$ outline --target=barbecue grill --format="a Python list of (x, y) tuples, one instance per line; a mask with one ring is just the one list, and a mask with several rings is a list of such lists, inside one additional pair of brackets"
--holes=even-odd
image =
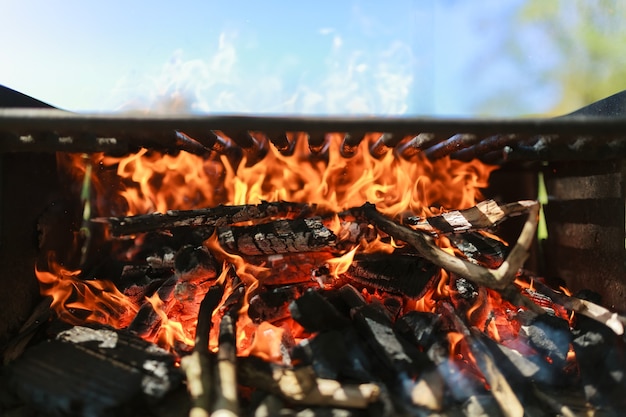
[(562, 279), (573, 290), (591, 289), (601, 295), (603, 304), (619, 312), (626, 312), (626, 282), (624, 271), (625, 198), (623, 160), (626, 155), (626, 91), (559, 118), (477, 119), (452, 119), (409, 117), (327, 117), (220, 115), (151, 116), (147, 115), (76, 114), (42, 106), (41, 102), (25, 101), (15, 108), (0, 109), (0, 147), (2, 167), (2, 207), (0, 267), (4, 273), (1, 279), (9, 309), (0, 328), (0, 341), (28, 317), (37, 293), (37, 284), (32, 270), (37, 254), (36, 225), (41, 215), (65, 186), (55, 175), (55, 152), (103, 153), (121, 156), (142, 147), (170, 153), (188, 152), (203, 156), (213, 153), (246, 156), (249, 163), (262, 159), (268, 146), (273, 146), (283, 154), (290, 155), (297, 141), (306, 141), (311, 153), (324, 156), (329, 140), (341, 140), (340, 148), (343, 158), (351, 158), (364, 138), (372, 143), (369, 150), (376, 157), (391, 151), (399, 158), (409, 158), (420, 152), (432, 160), (445, 157), (467, 161), (475, 158), (501, 167), (493, 174), (487, 196), (506, 201), (538, 198), (538, 177), (544, 178), (548, 201), (544, 209), (549, 238), (536, 246), (528, 267), (547, 276)]

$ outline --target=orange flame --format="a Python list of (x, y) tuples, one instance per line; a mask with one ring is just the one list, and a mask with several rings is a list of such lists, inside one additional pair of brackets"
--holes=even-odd
[(353, 249), (341, 256), (336, 258), (332, 258), (327, 261), (331, 275), (336, 279), (338, 279), (340, 275), (346, 273), (351, 265), (353, 260), (356, 253), (359, 248), (359, 244), (353, 248)]
[(62, 319), (73, 324), (79, 324), (85, 322), (92, 322), (110, 325), (116, 327), (126, 327), (130, 322), (138, 310), (137, 306), (126, 296), (118, 290), (112, 282), (100, 280), (81, 280), (79, 277), (81, 270), (71, 271), (64, 268), (54, 262), (50, 262), (51, 272), (35, 270), (36, 275), (40, 283), (40, 291), (42, 295), (52, 297), (51, 307)]
[(154, 310), (158, 315), (161, 320), (160, 326), (156, 334), (151, 339), (151, 341), (167, 349), (171, 349), (177, 341), (179, 341), (189, 346), (194, 346), (194, 339), (190, 337), (184, 329), (181, 323), (168, 317), (165, 304), (159, 297), (157, 292), (150, 297), (145, 298), (152, 306)]
[(124, 179), (125, 187), (124, 195), (128, 202), (130, 214), (214, 206), (218, 204), (257, 204), (263, 201), (285, 201), (316, 203), (324, 210), (336, 212), (368, 202), (375, 204), (384, 214), (395, 215), (408, 210), (417, 215), (429, 214), (432, 205), (461, 209), (473, 206), (480, 197), (479, 189), (486, 187), (489, 174), (495, 167), (485, 165), (477, 161), (466, 163), (445, 158), (432, 162), (423, 157), (410, 161), (395, 157), (391, 151), (379, 160), (370, 155), (367, 140), (362, 141), (355, 156), (347, 160), (339, 153), (340, 141), (338, 137), (331, 137), (327, 162), (311, 157), (305, 140), (298, 140), (293, 156), (284, 156), (271, 145), (264, 160), (247, 167), (245, 158), (235, 167), (227, 157), (205, 159), (183, 152), (176, 156), (162, 155), (144, 150), (125, 158), (98, 157), (104, 166), (117, 166), (117, 174)]
[[(236, 162), (225, 156), (204, 158), (183, 152), (175, 156), (144, 150), (123, 158), (106, 157), (101, 154), (92, 154), (90, 162), (94, 167), (92, 181), (98, 200), (97, 215), (130, 215), (218, 206), (222, 204), (257, 204), (261, 202), (282, 200), (315, 204), (323, 211), (337, 212), (370, 202), (386, 215), (395, 216), (408, 212), (421, 217), (439, 213), (442, 208), (462, 209), (474, 206), (481, 197), (479, 189), (484, 187), (493, 168), (476, 161), (467, 163), (444, 158), (432, 162), (420, 155), (410, 160), (398, 158), (390, 151), (378, 160), (371, 155), (368, 148), (378, 135), (370, 135), (362, 141), (353, 157), (347, 160), (340, 153), (340, 135), (331, 133), (327, 156), (323, 158), (311, 155), (303, 134), (299, 134), (293, 156), (284, 156), (271, 145), (263, 161), (249, 165), (246, 157)], [(65, 316), (72, 317), (71, 308), (84, 309), (90, 320), (104, 322), (120, 327), (127, 325), (138, 309), (110, 283), (93, 281), (86, 283), (76, 279), (78, 273), (55, 267), (49, 272), (36, 272), (42, 284), (42, 293), (54, 296), (53, 306)], [(237, 274), (246, 285), (246, 294), (237, 327), (238, 348), (276, 358), (273, 346), (282, 336), (281, 329), (267, 324), (255, 326), (247, 315), (248, 297), (268, 274), (268, 269), (247, 263), (240, 257), (223, 251), (215, 234), (204, 244), (218, 260), (234, 265)], [(147, 299), (161, 318), (161, 327), (155, 340), (170, 347), (178, 341), (193, 346), (194, 308), (182, 309), (175, 297), (164, 304), (156, 295)], [(341, 257), (328, 261), (335, 278), (345, 272), (357, 252), (388, 252), (397, 247), (396, 242), (385, 243), (378, 238), (369, 242), (363, 242)], [(435, 300), (449, 296), (447, 272), (441, 271), (437, 287), (415, 303), (414, 308), (424, 311), (434, 311)], [(61, 159), (75, 177), (85, 176), (85, 156), (69, 156)], [(206, 284), (199, 284), (190, 302), (198, 305), (206, 289)], [(338, 216), (330, 228), (337, 232), (341, 226)], [(440, 244), (452, 252), (446, 239), (440, 239)], [(113, 177), (114, 169), (117, 183), (111, 181)], [(105, 203), (116, 199), (116, 204)], [(111, 198), (114, 191), (120, 194)], [(210, 345), (215, 348), (213, 337)]]

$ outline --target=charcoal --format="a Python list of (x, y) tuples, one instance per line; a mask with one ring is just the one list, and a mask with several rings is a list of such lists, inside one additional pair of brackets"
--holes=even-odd
[(430, 362), (426, 355), (397, 335), (388, 316), (383, 312), (371, 305), (367, 305), (354, 309), (352, 317), (355, 328), (361, 337), (365, 340), (366, 344), (375, 355), (382, 367), (378, 371), (383, 379), (393, 383), (402, 383), (405, 378), (415, 378)]
[(348, 284), (343, 286), (339, 290), (339, 296), (341, 300), (345, 305), (348, 309), (364, 306), (366, 304), (365, 299), (352, 285)]
[(546, 356), (549, 362), (558, 369), (563, 369), (566, 364), (567, 356), (572, 338), (568, 321), (549, 314), (542, 314), (533, 319), (531, 324), (522, 327), (528, 339), (530, 345), (542, 354)]
[(308, 289), (304, 294), (292, 302), (289, 306), (292, 318), (308, 330), (314, 332), (329, 329), (337, 329), (347, 327), (350, 323), (349, 319), (343, 315), (323, 296), (321, 292), (313, 289)]
[(175, 270), (177, 274), (185, 277), (191, 279), (196, 276), (200, 275), (206, 279), (212, 279), (216, 277), (218, 272), (218, 267), (214, 258), (205, 246), (185, 245), (179, 249), (175, 256), (174, 263)]
[(219, 227), (217, 231), (220, 244), (229, 251), (236, 252), (246, 255), (270, 255), (277, 254), (307, 252), (331, 248), (335, 245), (336, 237), (334, 233), (325, 227), (320, 218), (307, 218), (291, 220), (277, 220), (272, 222), (250, 226), (237, 226)]
[(365, 382), (373, 379), (370, 371), (370, 361), (367, 356), (367, 352), (363, 351), (357, 336), (352, 329), (348, 329), (325, 331), (320, 333), (309, 339), (305, 339), (293, 348), (291, 352), (291, 359), (299, 363), (308, 364), (312, 366), (318, 376), (322, 378), (345, 380), (353, 382)]
[(511, 387), (522, 404), (528, 417), (553, 415), (551, 411), (545, 409), (544, 399), (537, 396), (535, 385), (537, 383), (544, 385), (554, 385), (558, 378), (564, 376), (561, 374), (555, 374), (550, 367), (545, 366), (545, 361), (535, 356), (527, 355), (523, 356), (517, 352), (498, 343), (478, 332), (473, 332), (474, 336), (480, 338), (497, 364), (498, 368), (506, 378)]
[(401, 294), (408, 297), (415, 298), (422, 296), (427, 285), (438, 270), (436, 266), (420, 257), (414, 256), (392, 254), (378, 255), (370, 254), (366, 256), (357, 256), (344, 276), (364, 286), (389, 292)]
[(249, 304), (248, 315), (256, 324), (264, 321), (273, 322), (277, 320), (284, 319), (290, 315), (289, 306), (291, 302), (299, 297), (309, 286), (314, 285), (313, 283), (304, 283), (306, 284), (287, 285), (274, 288), (260, 288), (250, 299)]
[[(154, 329), (159, 322), (160, 324), (160, 318), (150, 303), (145, 302), (139, 309), (135, 317), (129, 326), (128, 330), (142, 336), (150, 334)], [(178, 279), (176, 276), (171, 276), (161, 284), (156, 292), (162, 301), (166, 301), (171, 297), (175, 290)]]
[(499, 267), (508, 255), (509, 249), (503, 242), (477, 232), (470, 232), (459, 234), (453, 234), (449, 236), (451, 243), (471, 260), (489, 268), (495, 269)]
[(594, 405), (614, 410), (616, 412), (626, 410), (626, 359), (626, 347), (623, 339), (617, 335), (609, 328), (601, 323), (583, 316), (577, 316), (574, 331), (573, 345), (577, 360), (586, 397), (588, 401)]
[(417, 346), (421, 347), (425, 352), (435, 342), (437, 338), (436, 334), (441, 333), (440, 324), (440, 320), (439, 316), (433, 313), (425, 312), (411, 311), (398, 319), (395, 324), (395, 328), (404, 338)]
[(55, 339), (45, 341), (30, 348), (8, 368), (11, 387), (24, 402), (46, 414), (101, 416), (114, 415), (156, 402), (180, 384), (182, 377), (171, 354), (129, 333), (102, 326), (76, 326), (59, 333)]

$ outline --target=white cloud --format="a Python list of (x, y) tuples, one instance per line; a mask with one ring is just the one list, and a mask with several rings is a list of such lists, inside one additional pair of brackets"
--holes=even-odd
[(117, 93), (136, 98), (125, 102), (123, 109), (139, 109), (155, 112), (245, 113), (332, 114), (401, 114), (406, 112), (413, 79), (412, 71), (414, 58), (410, 47), (400, 42), (394, 42), (380, 50), (353, 48), (340, 35), (335, 34), (330, 42), (328, 55), (321, 58), (320, 70), (312, 71), (308, 68), (290, 65), (289, 72), (281, 73), (278, 65), (262, 71), (263, 65), (251, 66), (243, 63), (243, 57), (238, 54), (238, 45), (234, 37), (222, 33), (213, 52), (208, 58), (184, 59), (184, 51), (177, 51), (167, 63), (155, 74), (140, 80), (128, 78), (120, 83)]

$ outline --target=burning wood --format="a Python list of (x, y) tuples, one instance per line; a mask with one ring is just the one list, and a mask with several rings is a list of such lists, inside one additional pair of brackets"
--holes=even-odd
[[(290, 413), (356, 415), (364, 408), (370, 416), (492, 413), (514, 417), (548, 406), (553, 410), (569, 411), (565, 400), (548, 401), (536, 392), (554, 384), (587, 392), (589, 401), (612, 412), (620, 407), (615, 391), (600, 396), (593, 389), (603, 384), (589, 374), (596, 347), (606, 345), (589, 336), (598, 333), (619, 353), (619, 318), (582, 301), (535, 287), (532, 292), (520, 271), (535, 235), (540, 204), (532, 200), (500, 205), (488, 200), (475, 206), (475, 189), (485, 183), (489, 167), (445, 161), (419, 164), (393, 158), (392, 154), (357, 152), (377, 140), (379, 151), (392, 139), (349, 134), (310, 138), (316, 155), (302, 159), (302, 140), (290, 156), (294, 133), (279, 142), (283, 153), (253, 145), (264, 154), (242, 153), (235, 159), (225, 155), (188, 165), (198, 169), (181, 177), (182, 169), (156, 168), (162, 158), (172, 165), (180, 161), (144, 153), (115, 162), (121, 176), (150, 164), (159, 175), (134, 186), (129, 176), (125, 209), (98, 212), (91, 243), (103, 240), (116, 267), (103, 268), (87, 255), (83, 272), (52, 263), (49, 271), (37, 270), (44, 294), (53, 296), (52, 307), (61, 319), (78, 327), (94, 322), (117, 327), (116, 334), (139, 336), (170, 351), (185, 372), (186, 383), (165, 394), (185, 396), (176, 415), (261, 415), (279, 405)], [(513, 215), (528, 215), (512, 249), (488, 232)], [(184, 182), (190, 193), (181, 200), (176, 192), (151, 200), (153, 190)], [(10, 364), (23, 370), (40, 349), (37, 343)], [(213, 145), (178, 135), (183, 145), (202, 153)], [(605, 366), (600, 374), (622, 387), (620, 360), (616, 371)], [(570, 321), (571, 310), (596, 318), (592, 326)], [(232, 131), (233, 141), (257, 141), (257, 135)], [(455, 182), (467, 193), (445, 192)], [(611, 341), (601, 330), (608, 325), (614, 330)], [(339, 149), (332, 138), (340, 136), (343, 144)], [(434, 206), (460, 209), (446, 212)], [(18, 347), (7, 359), (19, 356)]]

